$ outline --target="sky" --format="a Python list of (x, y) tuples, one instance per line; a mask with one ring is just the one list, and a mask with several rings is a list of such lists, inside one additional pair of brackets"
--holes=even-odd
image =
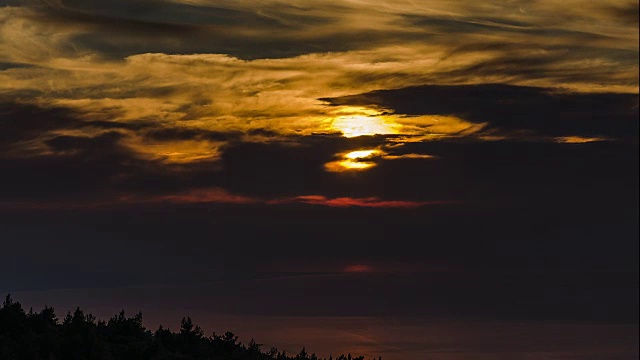
[(0, 288), (27, 306), (55, 305), (59, 312), (79, 305), (106, 318), (123, 308), (132, 313), (142, 310), (148, 325), (175, 324), (188, 314), (208, 332), (238, 329), (241, 340), (251, 338), (295, 352), (303, 346), (324, 356), (344, 350), (392, 360), (445, 359), (638, 358), (638, 176), (639, 46), (637, 1), (541, 0), (465, 1), (411, 0), (0, 0), (0, 238)]

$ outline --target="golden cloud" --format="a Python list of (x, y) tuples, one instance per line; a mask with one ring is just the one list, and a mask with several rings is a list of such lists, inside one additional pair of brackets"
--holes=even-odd
[[(350, 50), (311, 53), (287, 58), (245, 60), (225, 54), (184, 54), (146, 53), (130, 55), (123, 59), (110, 59), (91, 49), (77, 46), (76, 39), (82, 35), (90, 36), (97, 25), (86, 22), (47, 21), (32, 8), (8, 7), (0, 9), (0, 62), (19, 65), (0, 72), (0, 94), (18, 101), (33, 103), (43, 107), (59, 106), (77, 110), (88, 121), (102, 119), (122, 123), (142, 120), (155, 122), (158, 127), (171, 126), (198, 130), (245, 133), (245, 141), (264, 141), (264, 135), (250, 135), (251, 130), (260, 129), (278, 136), (339, 132), (348, 137), (378, 134), (410, 135), (415, 142), (453, 136), (469, 136), (483, 127), (453, 116), (430, 116), (406, 117), (394, 115), (387, 109), (327, 105), (318, 99), (425, 84), (460, 84), (501, 83), (552, 87), (569, 91), (638, 92), (638, 62), (608, 55), (613, 48), (626, 53), (638, 51), (638, 33), (612, 14), (633, 4), (620, 0), (609, 2), (606, 12), (602, 5), (576, 0), (559, 3), (555, 1), (519, 2), (507, 6), (504, 2), (388, 1), (346, 1), (340, 4), (345, 11), (335, 12), (335, 2), (326, 0), (306, 2), (278, 0), (255, 3), (251, 1), (175, 0), (177, 4), (247, 10), (279, 22), (302, 15), (324, 20), (308, 26), (290, 23), (291, 30), (280, 35), (252, 32), (252, 36), (279, 36), (288, 41), (300, 41), (370, 30), (392, 33), (404, 40), (399, 43), (372, 42)], [(215, 158), (222, 143), (208, 140), (150, 142), (142, 135), (128, 137), (129, 146), (145, 155), (165, 158), (169, 161), (184, 162)], [(436, 18), (466, 30), (464, 36), (444, 33), (427, 20)], [(579, 57), (568, 53), (566, 47), (575, 45), (576, 37), (585, 36), (591, 49)], [(233, 28), (235, 36), (245, 36), (242, 29)], [(472, 14), (488, 14), (483, 19)]]

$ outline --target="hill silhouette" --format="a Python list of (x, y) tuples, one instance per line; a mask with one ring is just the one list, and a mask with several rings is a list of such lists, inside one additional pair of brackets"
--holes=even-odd
[[(230, 332), (219, 335), (206, 336), (201, 328), (194, 323), (190, 317), (183, 318), (178, 332), (174, 332), (161, 326), (154, 332), (144, 328), (142, 320), (142, 313), (138, 313), (132, 317), (127, 317), (123, 311), (106, 321), (100, 320), (78, 308), (72, 313), (68, 312), (60, 323), (52, 307), (46, 307), (39, 312), (25, 311), (20, 304), (7, 295), (0, 310), (0, 359), (7, 360), (183, 360), (191, 359), (220, 360), (327, 360), (308, 353), (304, 348), (296, 355), (289, 355), (275, 348), (263, 352), (262, 345), (252, 340), (246, 344), (239, 342), (237, 336)], [(353, 357), (349, 354), (334, 358), (330, 356), (328, 360), (365, 360), (364, 356)]]

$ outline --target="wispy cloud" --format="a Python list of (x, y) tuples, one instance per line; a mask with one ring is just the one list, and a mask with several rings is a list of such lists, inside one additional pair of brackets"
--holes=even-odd
[[(389, 2), (347, 1), (338, 5), (331, 1), (296, 2), (292, 1), (243, 2), (233, 3), (218, 1), (105, 2), (43, 1), (28, 7), (7, 7), (0, 9), (1, 60), (8, 68), (0, 74), (0, 92), (7, 98), (38, 103), (44, 106), (63, 106), (82, 111), (88, 119), (105, 118), (121, 122), (144, 119), (170, 125), (218, 131), (246, 131), (260, 127), (281, 134), (339, 131), (330, 126), (339, 116), (339, 109), (329, 109), (316, 99), (425, 84), (462, 84), (501, 83), (542, 86), (582, 91), (638, 92), (637, 31), (632, 31), (619, 13), (635, 10), (630, 2), (620, 1), (603, 6), (577, 1), (562, 5), (552, 1), (474, 4), (466, 2)], [(272, 49), (274, 38), (292, 47), (300, 43), (326, 42), (333, 45), (306, 48), (295, 55), (270, 59), (251, 56), (244, 60), (234, 50)], [(388, 34), (353, 43), (346, 39), (368, 31)], [(207, 44), (216, 39), (223, 42), (210, 48), (188, 48), (193, 44)], [(98, 41), (108, 28), (114, 44)], [(139, 31), (161, 27), (168, 31), (167, 38), (155, 31)], [(185, 33), (171, 27), (188, 26), (190, 30)], [(122, 46), (132, 50), (121, 54)], [(266, 42), (263, 47), (253, 45), (257, 42)], [(202, 42), (195, 34), (208, 38)]]
[(384, 200), (376, 197), (362, 198), (352, 198), (348, 197), (330, 198), (320, 195), (307, 195), (284, 199), (272, 200), (268, 202), (272, 204), (303, 203), (313, 205), (319, 205), (335, 207), (357, 207), (380, 208), (413, 208), (428, 205), (460, 204), (460, 201), (439, 200), (433, 201), (415, 201), (393, 200)]
[(56, 199), (51, 202), (41, 201), (36, 203), (29, 201), (14, 201), (0, 202), (0, 209), (13, 209), (18, 210), (33, 209), (94, 209), (116, 207), (127, 205), (170, 204), (176, 205), (185, 204), (213, 204), (248, 205), (265, 205), (272, 206), (296, 204), (346, 208), (350, 207), (375, 208), (416, 208), (429, 205), (451, 205), (462, 204), (461, 201), (438, 200), (432, 201), (384, 200), (376, 197), (360, 198), (345, 197), (335, 198), (329, 198), (319, 195), (306, 195), (284, 198), (269, 199), (233, 194), (222, 188), (212, 188), (208, 189), (197, 189), (173, 194), (151, 195), (125, 194), (118, 195), (114, 193), (111, 199), (89, 201), (83, 200), (71, 200), (67, 201)]
[[(618, 0), (603, 4), (574, 0), (561, 3), (551, 0), (502, 2), (388, 1), (271, 0), (230, 2), (219, 0), (163, 1), (110, 1), (43, 0), (26, 2), (3, 1), (0, 12), (0, 92), (4, 102), (0, 123), (2, 159), (21, 186), (27, 174), (49, 173), (56, 166), (82, 173), (83, 179), (59, 179), (58, 188), (85, 194), (107, 188), (115, 194), (146, 190), (142, 184), (156, 178), (148, 193), (168, 201), (178, 201), (174, 194), (197, 189), (221, 188), (239, 198), (213, 193), (182, 197), (182, 201), (202, 199), (243, 201), (254, 195), (244, 187), (254, 180), (240, 178), (252, 173), (272, 180), (273, 197), (332, 206), (414, 206), (377, 199), (377, 192), (363, 186), (369, 192), (326, 191), (311, 175), (329, 183), (344, 175), (341, 154), (374, 148), (385, 152), (369, 159), (350, 159), (348, 165), (373, 172), (410, 162), (425, 164), (438, 155), (427, 149), (392, 151), (394, 145), (456, 141), (544, 141), (562, 144), (598, 139), (634, 141), (638, 123), (625, 120), (637, 114), (638, 72), (638, 25), (629, 14), (638, 14), (635, 2)], [(268, 144), (294, 152), (304, 148), (307, 159), (280, 158), (305, 168), (300, 184), (288, 180), (293, 173), (277, 162), (264, 161), (268, 166), (244, 159), (239, 165), (233, 152), (245, 144)], [(315, 137), (325, 136), (324, 145), (314, 148)], [(578, 102), (586, 111), (568, 110)], [(254, 190), (268, 182), (255, 180)]]

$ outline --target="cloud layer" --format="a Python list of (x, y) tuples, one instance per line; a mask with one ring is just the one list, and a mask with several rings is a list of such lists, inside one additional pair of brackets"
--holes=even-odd
[[(1, 160), (11, 188), (3, 193), (3, 204), (30, 201), (109, 203), (113, 201), (237, 202), (298, 203), (364, 206), (468, 202), (478, 195), (462, 185), (473, 165), (456, 153), (470, 150), (482, 155), (476, 161), (490, 169), (503, 152), (524, 146), (570, 162), (595, 155), (595, 164), (615, 153), (617, 165), (637, 158), (638, 108), (638, 4), (622, 0), (599, 4), (583, 1), (492, 1), (483, 3), (434, 1), (291, 1), (112, 1), (36, 0), (1, 2), (0, 13), (0, 131)], [(551, 170), (541, 157), (539, 166), (527, 176), (542, 178)], [(504, 161), (517, 170), (526, 159), (514, 157)], [(492, 195), (511, 187), (497, 178)], [(622, 168), (612, 168), (607, 177), (623, 176)], [(560, 182), (551, 187), (557, 195), (565, 188)], [(363, 151), (373, 155), (348, 157)], [(508, 199), (494, 195), (492, 203)]]

